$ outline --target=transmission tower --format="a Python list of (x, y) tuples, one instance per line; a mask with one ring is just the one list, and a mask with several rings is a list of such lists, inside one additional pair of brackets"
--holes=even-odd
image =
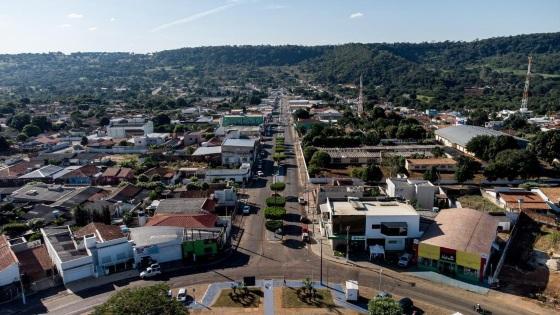
[(532, 62), (532, 56), (528, 55), (528, 66), (525, 83), (521, 107), (519, 112), (527, 112), (528, 110), (529, 87), (530, 85), (531, 68)]

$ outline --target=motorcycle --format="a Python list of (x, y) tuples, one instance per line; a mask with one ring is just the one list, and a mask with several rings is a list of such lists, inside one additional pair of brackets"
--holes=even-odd
[(491, 311), (483, 309), (480, 305), (481, 304), (476, 304), (473, 306), (473, 310), (478, 313), (484, 315), (491, 315), (492, 313)]

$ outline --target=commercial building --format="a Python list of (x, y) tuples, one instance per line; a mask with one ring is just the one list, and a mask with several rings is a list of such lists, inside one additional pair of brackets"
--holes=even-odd
[(458, 162), (450, 158), (429, 158), (425, 159), (406, 159), (405, 166), (406, 170), (410, 172), (414, 171), (419, 172), (424, 172), (433, 168), (440, 172), (454, 172), (456, 169), (457, 163)]
[[(478, 126), (466, 125), (457, 125), (439, 129), (435, 131), (435, 138), (446, 146), (454, 148), (464, 153), (474, 155), (466, 149), (468, 142), (475, 137), (483, 135), (495, 137), (508, 134), (499, 131)], [(522, 147), (526, 146), (527, 141), (522, 139), (517, 138), (519, 145)]]
[(141, 266), (145, 265), (150, 261), (155, 261), (161, 263), (179, 260), (182, 258), (182, 245), (184, 234), (184, 228), (168, 226), (146, 226), (130, 229), (129, 239), (133, 241), (133, 250), (135, 262)]
[(387, 189), (386, 192), (389, 197), (399, 198), (416, 203), (417, 206), (422, 209), (432, 210), (434, 206), (434, 201), (439, 188), (433, 185), (430, 181), (424, 180), (413, 180), (406, 178), (397, 177), (397, 178), (386, 178)]
[(259, 126), (263, 124), (265, 120), (263, 115), (225, 115), (221, 118), (220, 125), (223, 126)]
[(231, 180), (238, 183), (242, 183), (248, 181), (251, 175), (251, 164), (247, 163), (243, 163), (238, 169), (210, 169), (206, 170), (205, 177), (205, 181), (210, 183), (216, 181), (224, 181)]
[(432, 150), (438, 145), (412, 145), (378, 146), (365, 146), (354, 148), (320, 148), (318, 149), (327, 153), (328, 153), (331, 158), (331, 164), (338, 165), (361, 165), (365, 164), (378, 163), (382, 161), (384, 157), (391, 156), (397, 156), (410, 157), (416, 155), (422, 155), (426, 157), (433, 157)]
[(226, 139), (222, 145), (222, 165), (227, 166), (238, 166), (244, 163), (253, 163), (255, 159), (257, 151), (257, 140), (253, 139)]
[(60, 185), (53, 185), (41, 183), (30, 183), (26, 185), (15, 191), (10, 195), (9, 199), (14, 202), (20, 202), (39, 203), (50, 204), (55, 202), (67, 195), (75, 191), (75, 189), (73, 188), (64, 187)]
[(373, 198), (327, 198), (327, 202), (320, 205), (320, 226), (322, 235), (327, 237), (334, 250), (346, 246), (347, 235), (351, 241), (352, 249), (364, 251), (371, 245), (382, 245), (386, 251), (401, 251), (410, 246), (414, 239), (418, 239), (421, 235), (420, 228), (420, 216), (412, 206), (401, 202), (385, 200), (377, 200)]
[(436, 216), (434, 221), (426, 231), (419, 242), (417, 254), (419, 268), (426, 270), (434, 271), (469, 282), (483, 282), (486, 271), (488, 267), (488, 262), (493, 251), (493, 245), (497, 235), (498, 220), (484, 212), (466, 208), (444, 209)]
[(144, 118), (138, 117), (134, 117), (132, 118), (119, 118), (111, 119), (109, 124), (106, 128), (107, 132), (107, 135), (113, 138), (128, 138), (134, 136), (145, 136), (154, 132), (153, 122)]

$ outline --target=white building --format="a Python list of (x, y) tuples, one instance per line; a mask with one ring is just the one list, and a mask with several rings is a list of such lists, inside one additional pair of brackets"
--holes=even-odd
[(387, 251), (401, 251), (411, 244), (413, 239), (417, 239), (422, 236), (419, 229), (420, 217), (413, 207), (407, 204), (394, 201), (381, 201), (370, 198), (328, 198), (326, 203), (320, 205), (321, 215), (320, 227), (322, 235), (327, 237), (335, 250), (346, 245), (346, 235), (350, 238), (352, 248), (364, 251), (371, 245), (382, 245)]
[(62, 279), (64, 284), (74, 281), (90, 277), (94, 277), (94, 265), (92, 256), (88, 254), (83, 242), (77, 243), (74, 238), (68, 225), (63, 227), (42, 228), (41, 231), (47, 250)]
[(251, 175), (251, 165), (248, 163), (242, 163), (239, 169), (207, 169), (205, 176), (205, 181), (211, 183), (211, 182), (223, 180), (224, 181), (231, 180), (238, 183), (247, 182)]
[(222, 165), (227, 166), (231, 166), (240, 165), (244, 163), (253, 163), (255, 159), (257, 151), (257, 140), (253, 139), (226, 139), (222, 145)]
[(134, 246), (134, 258), (136, 263), (141, 263), (142, 261), (151, 260), (161, 263), (179, 260), (182, 260), (182, 244), (184, 236), (184, 228), (163, 226), (142, 226), (144, 227), (132, 228), (130, 230), (130, 238), (133, 242)]
[(434, 201), (436, 193), (439, 189), (429, 181), (425, 180), (411, 180), (411, 179), (397, 177), (397, 178), (386, 178), (387, 188), (387, 195), (390, 197), (401, 198), (410, 201), (415, 201), (419, 208), (431, 210), (434, 206)]
[(17, 258), (15, 254), (11, 249), (9, 241), (5, 235), (0, 235), (0, 287), (14, 283), (20, 281), (19, 263)]
[(109, 125), (106, 127), (107, 131), (107, 135), (113, 138), (127, 138), (131, 136), (136, 136), (147, 135), (153, 133), (154, 129), (153, 122), (145, 119), (141, 117), (135, 117), (133, 118), (119, 118), (111, 119)]

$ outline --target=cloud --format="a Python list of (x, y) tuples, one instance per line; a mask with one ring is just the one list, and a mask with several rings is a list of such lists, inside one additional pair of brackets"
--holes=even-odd
[(265, 8), (268, 10), (279, 10), (287, 8), (287, 6), (286, 5), (272, 4), (274, 5), (270, 5)]
[(111, 17), (110, 20), (110, 22), (112, 22), (116, 21), (116, 18), (115, 17)]
[(73, 26), (70, 24), (61, 24), (56, 27), (63, 28), (69, 28)]
[(238, 0), (232, 0), (227, 4), (205, 11), (194, 14), (190, 16), (160, 25), (152, 29), (151, 32), (158, 32), (165, 29), (175, 26), (192, 22), (198, 20), (207, 16), (212, 15), (231, 8), (240, 4), (241, 2)]
[(91, 27), (90, 28), (89, 26), (88, 31), (97, 31), (98, 28), (95, 26)]
[(81, 14), (75, 13), (71, 13), (67, 15), (67, 18), (72, 19), (82, 19), (84, 16)]
[(364, 16), (364, 14), (360, 12), (355, 12), (357, 13), (352, 13), (349, 18), (351, 19), (355, 19), (360, 18)]

